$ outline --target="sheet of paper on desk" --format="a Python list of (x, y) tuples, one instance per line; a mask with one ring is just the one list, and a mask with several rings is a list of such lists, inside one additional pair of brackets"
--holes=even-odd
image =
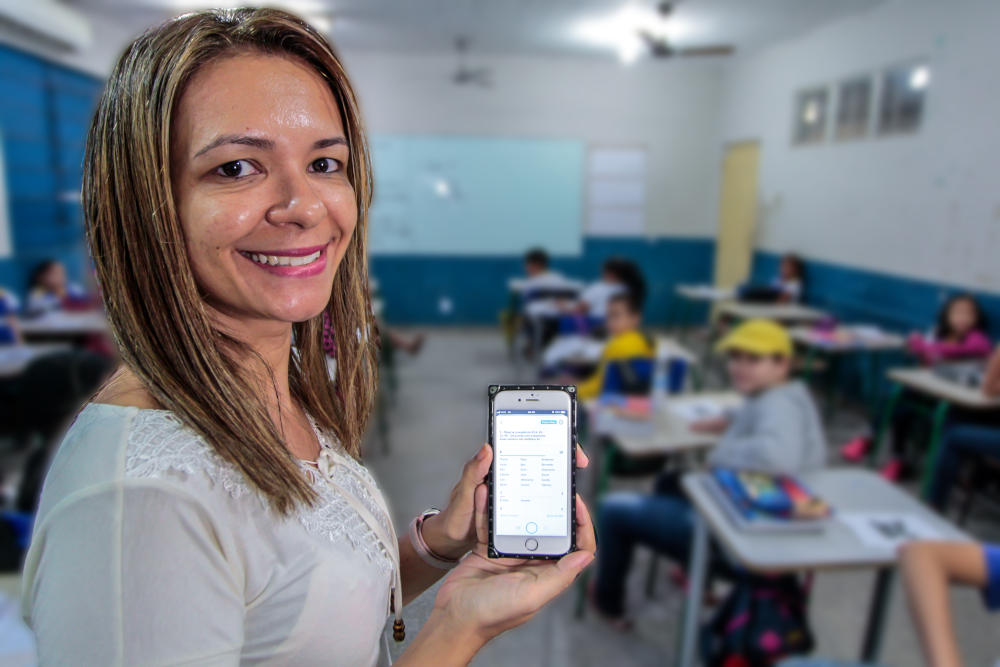
[(852, 512), (839, 514), (838, 519), (852, 530), (864, 546), (892, 553), (903, 543), (916, 539), (934, 539), (942, 537), (939, 531), (925, 519), (915, 514), (886, 512)]
[(688, 423), (721, 417), (727, 414), (727, 409), (717, 401), (707, 400), (683, 400), (685, 401), (668, 402), (668, 408), (671, 413)]

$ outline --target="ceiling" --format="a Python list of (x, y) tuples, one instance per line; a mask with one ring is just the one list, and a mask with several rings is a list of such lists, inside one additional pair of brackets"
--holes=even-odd
[[(579, 27), (584, 23), (605, 20), (627, 4), (654, 8), (655, 0), (272, 0), (261, 4), (287, 7), (313, 19), (318, 27), (327, 27), (336, 45), (345, 49), (432, 53), (450, 51), (457, 36), (468, 37), (472, 53), (535, 55), (615, 55), (614, 48), (581, 38)], [(671, 23), (677, 28), (671, 43), (681, 48), (730, 43), (741, 51), (752, 50), (778, 40), (793, 37), (841, 17), (872, 8), (885, 0), (678, 0)], [(249, 2), (182, 0), (62, 0), (94, 20), (115, 23), (130, 35), (176, 14), (209, 5), (238, 6)]]

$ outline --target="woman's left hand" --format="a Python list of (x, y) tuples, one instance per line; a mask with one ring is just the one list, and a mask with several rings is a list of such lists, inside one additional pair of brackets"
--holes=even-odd
[[(460, 479), (451, 492), (447, 507), (438, 515), (431, 517), (424, 521), (421, 528), (422, 535), (429, 548), (436, 554), (445, 558), (459, 558), (473, 548), (476, 543), (475, 504), (475, 490), (484, 480), (489, 470), (492, 459), (492, 448), (485, 443), (477, 453), (464, 467)], [(577, 468), (585, 468), (589, 463), (589, 459), (578, 444), (576, 454)]]

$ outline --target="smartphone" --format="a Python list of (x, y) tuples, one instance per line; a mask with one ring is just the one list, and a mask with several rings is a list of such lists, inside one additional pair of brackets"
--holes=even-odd
[(509, 557), (538, 559), (556, 559), (576, 549), (575, 484), (576, 462), (576, 390), (575, 386), (539, 385), (491, 385), (489, 389), (490, 409), (489, 441), (493, 448), (493, 461), (488, 477), (489, 499), (489, 554), (491, 558)]

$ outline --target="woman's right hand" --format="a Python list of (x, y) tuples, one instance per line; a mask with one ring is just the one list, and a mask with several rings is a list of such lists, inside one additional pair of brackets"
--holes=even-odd
[(492, 559), (487, 556), (488, 528), (486, 484), (476, 487), (475, 509), (477, 545), (448, 576), (439, 589), (432, 614), (413, 644), (398, 664), (415, 665), (419, 664), (458, 665), (466, 664), (484, 644), (494, 637), (527, 621), (546, 604), (571, 585), (579, 573), (592, 562), (596, 549), (596, 540), (589, 512), (580, 498), (576, 497), (577, 549), (555, 562), (519, 559)]

